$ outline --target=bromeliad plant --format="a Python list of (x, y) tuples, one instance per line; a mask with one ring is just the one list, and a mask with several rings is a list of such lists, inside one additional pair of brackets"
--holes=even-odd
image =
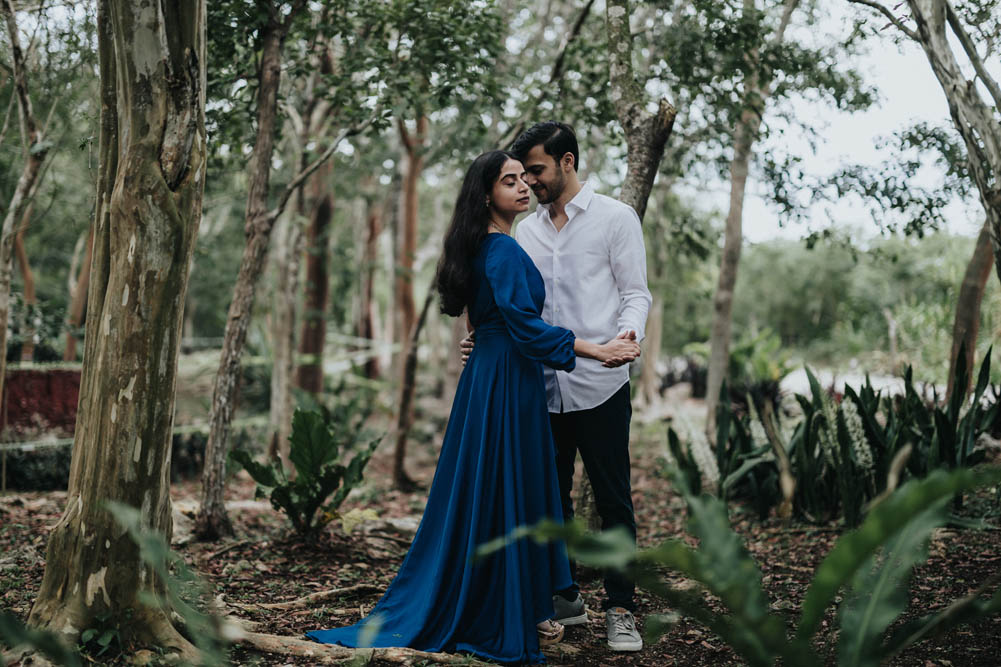
[[(788, 632), (786, 618), (773, 612), (764, 591), (760, 569), (729, 524), (725, 503), (716, 497), (691, 494), (683, 476), (677, 474), (674, 481), (685, 497), (689, 512), (688, 530), (700, 541), (697, 550), (679, 539), (666, 541), (658, 547), (637, 552), (629, 535), (624, 530), (593, 535), (574, 524), (545, 523), (517, 530), (509, 537), (480, 547), (483, 554), (501, 548), (510, 541), (527, 535), (539, 540), (562, 539), (577, 561), (597, 567), (615, 567), (629, 571), (639, 585), (667, 600), (676, 610), (706, 626), (730, 645), (752, 666), (773, 666), (779, 658), (786, 665), (825, 664), (827, 656), (819, 656), (813, 646), (823, 618), (841, 592), (846, 593), (838, 607), (837, 664), (846, 667), (875, 667), (910, 645), (961, 624), (1001, 612), (1001, 573), (989, 578), (975, 593), (957, 600), (937, 612), (889, 630), (908, 603), (907, 587), (913, 567), (927, 558), (927, 545), (933, 530), (947, 521), (947, 506), (956, 494), (1001, 482), (1001, 468), (934, 472), (924, 479), (910, 481), (873, 507), (859, 528), (842, 535), (816, 571), (803, 602), (795, 632)], [(658, 573), (667, 567), (697, 582), (726, 606), (727, 613), (719, 613), (706, 603), (701, 591), (673, 589)], [(651, 642), (668, 631), (677, 619), (672, 616), (650, 616), (645, 623), (646, 639)]]
[[(289, 457), (295, 468), (296, 475), (293, 479), (278, 460), (265, 465), (254, 460), (248, 451), (240, 450), (231, 451), (230, 458), (245, 468), (258, 485), (257, 497), (269, 497), (273, 507), (287, 514), (296, 532), (304, 538), (314, 538), (319, 530), (335, 519), (343, 518), (338, 509), (351, 490), (361, 484), (364, 470), (381, 437), (374, 437), (362, 429), (358, 406), (354, 403), (340, 404), (332, 411), (321, 406), (316, 410), (297, 409), (293, 415)], [(351, 449), (356, 452), (349, 463), (342, 463)]]

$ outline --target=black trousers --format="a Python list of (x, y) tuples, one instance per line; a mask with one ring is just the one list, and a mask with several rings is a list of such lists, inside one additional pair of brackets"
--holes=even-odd
[[(618, 525), (626, 527), (635, 541), (636, 529), (631, 493), (629, 449), (629, 431), (631, 416), (630, 387), (628, 382), (600, 406), (587, 410), (549, 414), (557, 453), (557, 471), (564, 517), (568, 522), (574, 515), (571, 495), (576, 455), (580, 453), (584, 468), (592, 484), (598, 513), (604, 531)], [(602, 608), (621, 607), (635, 611), (633, 582), (619, 572), (607, 571), (604, 580), (606, 595)], [(560, 594), (572, 599), (578, 591), (576, 562), (570, 560), (571, 571), (575, 584)]]

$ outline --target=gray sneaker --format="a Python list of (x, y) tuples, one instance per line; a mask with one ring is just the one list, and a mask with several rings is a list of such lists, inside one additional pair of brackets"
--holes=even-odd
[(570, 626), (584, 624), (588, 622), (585, 603), (578, 592), (576, 599), (572, 601), (568, 601), (559, 594), (553, 596), (554, 615), (553, 619), (565, 626)]
[(608, 647), (614, 651), (640, 651), (643, 647), (643, 643), (636, 626), (635, 620), (632, 613), (624, 608), (617, 607), (606, 610), (606, 626)]

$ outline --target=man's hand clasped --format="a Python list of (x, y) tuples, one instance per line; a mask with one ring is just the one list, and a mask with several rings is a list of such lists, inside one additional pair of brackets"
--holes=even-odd
[[(599, 359), (605, 367), (614, 368), (631, 362), (640, 357), (641, 353), (640, 345), (636, 340), (636, 331), (628, 330), (621, 333), (615, 338), (599, 346), (601, 352)], [(474, 347), (474, 337), (472, 333), (460, 342), (461, 362), (464, 367)]]

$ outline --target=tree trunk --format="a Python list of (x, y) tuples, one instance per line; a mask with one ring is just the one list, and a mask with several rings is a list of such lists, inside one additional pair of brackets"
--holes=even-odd
[[(422, 114), (418, 114), (415, 134), (411, 136), (402, 120), (397, 123), (405, 154), (405, 166), (401, 195), (401, 214), (399, 219), (401, 240), (395, 284), (397, 311), (399, 315), (400, 357), (400, 402), (393, 471), (394, 485), (400, 489), (411, 489), (415, 486), (405, 471), (406, 444), (413, 417), (412, 403), (414, 375), (416, 367), (416, 338), (420, 330), (416, 323), (416, 315), (413, 286), (414, 260), (416, 255), (417, 243), (418, 184), (424, 160), (423, 153), (428, 124), (428, 118)], [(426, 318), (422, 314), (421, 327)]]
[(994, 262), (991, 245), (989, 224), (985, 221), (978, 236), (973, 254), (967, 266), (958, 296), (952, 336), (953, 340), (951, 349), (946, 400), (948, 404), (954, 389), (954, 376), (960, 348), (965, 345), (965, 357), (968, 376), (966, 386), (961, 390), (969, 391), (974, 375), (974, 368), (977, 338), (979, 328), (981, 304), (987, 282), (991, 274)]
[(362, 264), (362, 284), (359, 329), (358, 336), (371, 341), (370, 356), (366, 359), (364, 367), (366, 378), (377, 380), (380, 376), (380, 367), (376, 344), (374, 289), (375, 270), (378, 259), (378, 241), (382, 231), (382, 204), (376, 201), (370, 201), (366, 216), (366, 232)]
[(710, 337), (710, 354), (706, 394), (707, 414), (706, 433), (714, 443), (716, 409), (722, 384), (727, 374), (731, 336), (733, 299), (742, 244), (742, 211), (752, 145), (758, 126), (758, 117), (752, 111), (745, 111), (734, 130), (734, 155), (730, 166), (731, 184), (730, 203), (726, 222), (723, 248), (717, 286), (713, 301), (714, 313)]
[[(717, 288), (714, 298), (714, 315), (711, 330), (706, 402), (707, 411), (706, 434), (710, 442), (715, 442), (716, 411), (720, 391), (728, 371), (732, 321), (732, 306), (742, 243), (742, 213), (750, 159), (770, 91), (771, 80), (762, 78), (759, 69), (759, 52), (753, 49), (746, 55), (750, 68), (742, 99), (743, 111), (734, 129), (733, 142), (733, 156), (730, 167), (731, 191)], [(781, 20), (770, 40), (774, 46), (780, 45), (799, 0), (785, 0)], [(755, 0), (744, 0), (744, 11), (747, 16), (756, 12)]]
[(34, 354), (34, 312), (36, 304), (35, 282), (30, 266), (25, 246), (24, 239), (30, 221), (33, 205), (31, 201), (25, 210), (15, 236), (14, 248), (22, 278), (24, 295), (24, 330), (21, 335), (23, 340), (20, 357), (22, 361), (32, 361)]
[(83, 316), (86, 304), (91, 270), (94, 246), (94, 233), (95, 225), (92, 221), (89, 229), (83, 261), (70, 298), (66, 324), (67, 328), (66, 337), (66, 343), (63, 356), (63, 361), (75, 361), (77, 339), (76, 332), (83, 320)]
[(295, 323), (297, 319), (297, 302), (299, 290), (299, 273), (303, 242), (303, 234), (296, 214), (283, 216), (282, 222), (278, 224), (279, 241), (275, 252), (278, 276), (275, 292), (273, 296), (272, 335), (273, 361), (269, 418), (272, 436), (268, 453), (270, 458), (277, 458), (288, 471), (291, 467), (288, 438), (290, 434), (293, 409), (292, 385), (295, 368)]
[[(986, 69), (959, 17), (948, 3), (937, 0), (908, 0), (917, 30), (911, 34), (922, 46), (933, 71), (945, 94), (953, 121), (967, 148), (967, 162), (977, 187), (990, 229), (996, 271), (1001, 279), (1001, 184), (996, 176), (1001, 173), (1001, 128), (996, 113), (1001, 104), (1001, 85)], [(993, 104), (983, 102), (977, 81), (968, 81), (955, 56), (946, 31), (946, 22), (971, 62), (979, 80), (991, 96)]]
[(660, 399), (660, 385), (661, 379), (657, 371), (657, 367), (662, 343), (664, 299), (660, 293), (654, 293), (646, 331), (646, 337), (643, 342), (642, 367), (639, 381), (638, 396), (640, 403), (650, 406), (656, 405)]
[(328, 163), (310, 177), (310, 201), (313, 207), (307, 234), (305, 292), (299, 348), (300, 360), (297, 369), (296, 383), (299, 388), (316, 395), (323, 391), (323, 354), (326, 326), (326, 314), (329, 286), (328, 266), (329, 258), (329, 233), (333, 210), (333, 198), (331, 192), (331, 171)]
[(404, 150), (405, 167), (402, 184), (401, 197), (400, 234), (401, 238), (395, 284), (397, 299), (397, 309), (400, 315), (399, 343), (401, 343), (400, 358), (405, 358), (407, 354), (407, 341), (412, 333), (416, 319), (416, 311), (413, 287), (413, 274), (417, 245), (418, 203), (418, 185), (424, 162), (423, 150), (428, 126), (428, 117), (419, 114), (414, 135), (410, 134), (402, 120), (397, 123)]
[(7, 332), (10, 310), (10, 298), (12, 275), (13, 247), (16, 231), (16, 222), (20, 220), (35, 193), (48, 149), (33, 113), (26, 76), (24, 55), (21, 49), (13, 0), (3, 0), (3, 6), (10, 45), (14, 84), (22, 125), (23, 142), (28, 147), (21, 173), (0, 228), (0, 395), (2, 395), (5, 382), (6, 366)]
[(171, 529), (169, 474), (171, 436), (182, 309), (201, 209), (205, 168), (204, 92), (205, 88), (204, 0), (156, 3), (101, 0), (97, 11), (101, 85), (101, 134), (93, 277), (90, 288), (86, 344), (66, 509), (48, 540), (45, 575), (29, 619), (30, 624), (63, 633), (71, 642), (84, 628), (118, 627), (122, 643), (161, 647), (190, 661), (198, 658), (193, 646), (173, 628), (170, 610), (147, 602), (142, 596), (145, 592), (163, 593), (164, 586), (140, 557), (138, 547), (105, 509), (110, 500), (140, 509), (142, 525), (169, 540)]
[(419, 318), (415, 325), (411, 334), (403, 367), (403, 373), (400, 396), (393, 470), (394, 486), (398, 489), (406, 491), (413, 490), (416, 486), (405, 471), (405, 458), (408, 435), (413, 422), (413, 401), (415, 390), (418, 349), (418, 342), (421, 331), (426, 321), (429, 308), (434, 296), (433, 290), (429, 290)]
[(666, 98), (660, 100), (657, 114), (647, 113), (643, 86), (634, 76), (632, 61), (632, 34), (629, 22), (629, 0), (608, 0), (606, 10), (608, 39), (610, 44), (617, 44), (616, 48), (610, 49), (610, 75), (611, 95), (618, 119), (625, 133), (627, 145), (627, 173), (619, 198), (625, 203), (633, 207), (642, 222), (644, 217), (648, 199), (662, 159), (666, 143), (671, 134), (677, 111)]
[(267, 207), (275, 133), (278, 88), (280, 84), (282, 49), (286, 26), (273, 17), (265, 27), (262, 35), (257, 103), (257, 135), (248, 170), (249, 187), (246, 212), (246, 243), (227, 319), (220, 365), (214, 383), (209, 429), (202, 480), (201, 505), (195, 526), (195, 534), (202, 540), (213, 540), (232, 533), (232, 526), (225, 510), (223, 497), (225, 468), (229, 433), (235, 407), (236, 390), (241, 371), (241, 359), (249, 326), (259, 278), (263, 270), (275, 217)]

